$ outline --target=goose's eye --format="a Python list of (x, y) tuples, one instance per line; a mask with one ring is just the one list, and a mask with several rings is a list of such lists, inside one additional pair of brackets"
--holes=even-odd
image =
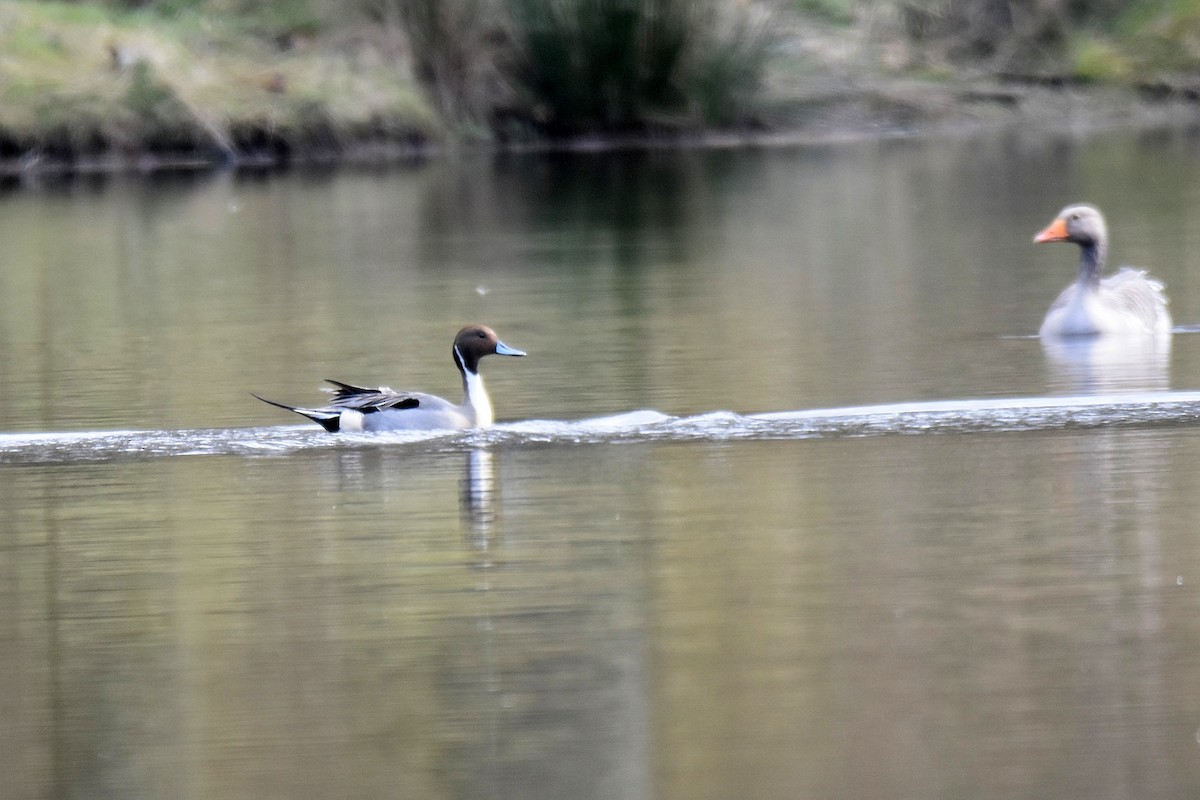
[(1070, 221), (1078, 221), (1079, 217), (1079, 213), (1074, 213), (1070, 215)]

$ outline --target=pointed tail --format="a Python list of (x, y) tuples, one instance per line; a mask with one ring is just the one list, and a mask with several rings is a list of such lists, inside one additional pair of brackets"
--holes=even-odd
[(317, 423), (330, 433), (336, 433), (340, 431), (341, 409), (310, 409), (292, 406), (267, 399), (251, 392), (251, 396), (270, 405), (296, 413)]

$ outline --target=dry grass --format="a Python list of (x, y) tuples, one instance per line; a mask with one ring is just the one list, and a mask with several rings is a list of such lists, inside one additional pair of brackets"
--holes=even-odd
[(739, 129), (791, 119), (776, 113), (785, 94), (824, 97), (832, 90), (845, 91), (867, 70), (908, 77), (1023, 70), (1079, 78), (1102, 84), (1139, 84), (1166, 74), (1181, 82), (1200, 70), (1200, 0), (1097, 0), (880, 0), (529, 0), (112, 0), (85, 3), (0, 0), (0, 163), (36, 153), (67, 162), (83, 158), (165, 156), (210, 159), (336, 155), (363, 143), (402, 143), (460, 136), (535, 138), (560, 134), (614, 134)]
[(1118, 84), (1153, 79), (1157, 74), (1190, 72), (1200, 68), (1200, 0), (1098, 0), (1086, 3), (1065, 0), (896, 0), (872, 5), (872, 17), (885, 21), (878, 30), (908, 45), (908, 66), (946, 63), (1005, 72), (1053, 73), (1089, 81)]
[(107, 12), (96, 7), (52, 3), (0, 2), (0, 156), (13, 157), (32, 150), (59, 158), (142, 152), (223, 157), (256, 148), (291, 154), (336, 150), (362, 139), (389, 137), (434, 138), (442, 135), (442, 124), (395, 56), (394, 46), (382, 36), (363, 36), (344, 47), (319, 46), (307, 39), (282, 48), (273, 42), (233, 32), (202, 16), (183, 16), (173, 20)]

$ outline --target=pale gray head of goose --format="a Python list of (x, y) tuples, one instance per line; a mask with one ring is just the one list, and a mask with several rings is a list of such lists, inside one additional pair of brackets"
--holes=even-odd
[(1085, 247), (1101, 246), (1105, 243), (1107, 236), (1105, 220), (1098, 208), (1087, 204), (1079, 204), (1066, 207), (1049, 225), (1034, 237), (1034, 243), (1057, 242), (1070, 242)]
[(453, 355), (457, 366), (466, 373), (478, 374), (480, 358), (488, 355), (525, 356), (525, 352), (509, 346), (500, 341), (493, 330), (483, 325), (470, 325), (461, 329), (455, 337), (453, 348)]

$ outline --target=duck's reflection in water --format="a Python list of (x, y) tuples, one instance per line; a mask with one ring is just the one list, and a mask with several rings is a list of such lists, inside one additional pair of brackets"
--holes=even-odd
[(461, 485), (460, 506), (463, 519), (467, 526), (467, 534), (473, 547), (483, 552), (490, 548), (496, 521), (496, 484), (494, 454), (487, 449), (477, 448), (468, 453)]
[(1049, 379), (1050, 389), (1075, 394), (1100, 394), (1122, 392), (1162, 391), (1169, 388), (1169, 372), (1171, 337), (1167, 336), (1087, 336), (1052, 338), (1042, 338), (1041, 342), (1050, 371)]

